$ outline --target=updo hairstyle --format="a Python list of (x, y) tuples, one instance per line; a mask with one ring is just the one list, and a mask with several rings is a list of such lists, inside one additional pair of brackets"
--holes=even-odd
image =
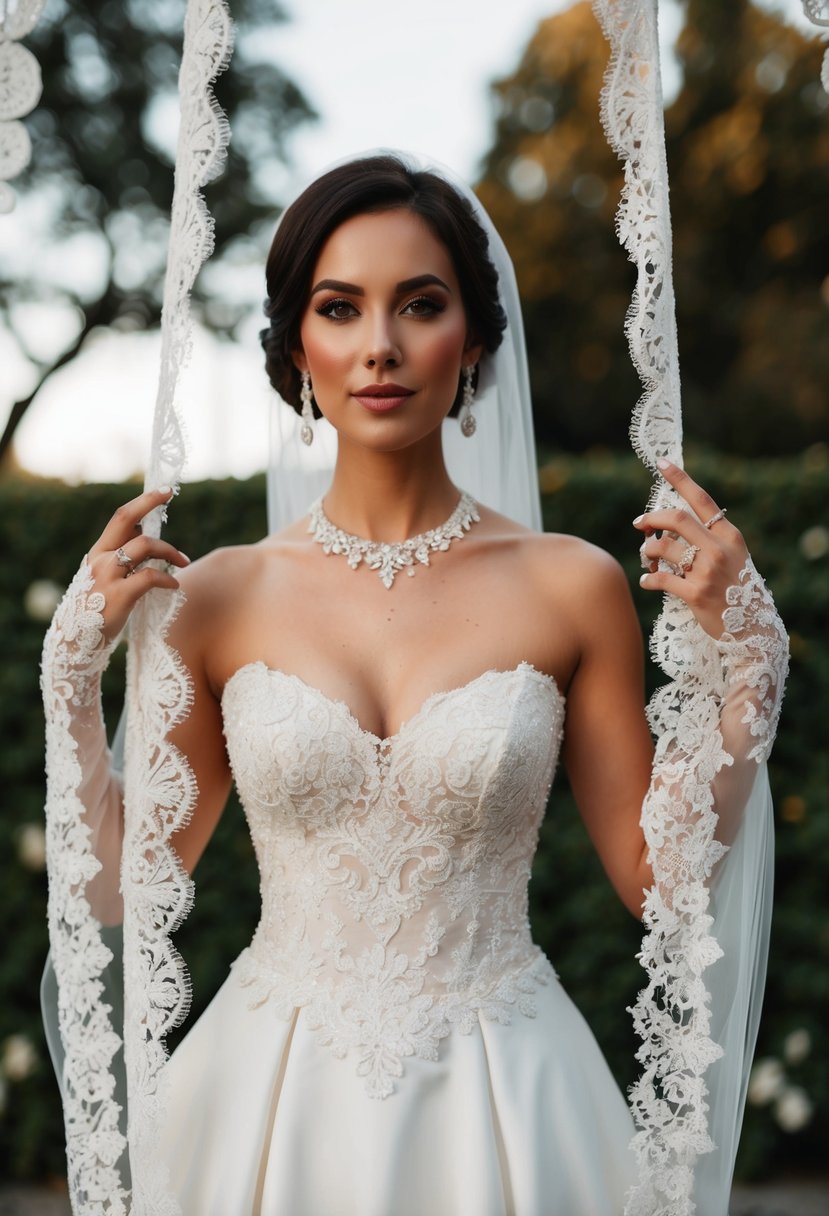
[[(488, 239), (468, 200), (443, 179), (430, 171), (412, 170), (395, 155), (379, 155), (353, 161), (331, 170), (312, 183), (282, 215), (269, 253), (266, 269), (267, 296), (263, 307), (270, 324), (260, 332), (267, 374), (272, 386), (299, 414), (301, 377), (291, 355), (301, 348), (300, 327), (311, 289), (313, 272), (325, 241), (338, 226), (357, 215), (405, 208), (424, 219), (451, 255), (472, 339), (492, 354), (500, 345), (507, 320), (498, 295), (498, 274), (489, 256)], [(450, 413), (457, 414), (462, 398), (460, 385)], [(314, 417), (322, 416), (314, 402)]]

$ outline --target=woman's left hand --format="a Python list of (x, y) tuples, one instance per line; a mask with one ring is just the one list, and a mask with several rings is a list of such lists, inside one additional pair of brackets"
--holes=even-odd
[[(741, 533), (727, 520), (714, 500), (684, 471), (670, 462), (660, 460), (659, 468), (662, 475), (692, 509), (672, 508), (651, 511), (634, 519), (634, 527), (645, 533), (646, 539), (641, 547), (642, 561), (648, 565), (639, 583), (647, 590), (666, 592), (676, 595), (688, 605), (704, 630), (716, 640), (724, 633), (722, 615), (726, 607), (726, 590), (737, 584), (749, 554)], [(659, 561), (669, 562), (673, 570), (658, 570)]]

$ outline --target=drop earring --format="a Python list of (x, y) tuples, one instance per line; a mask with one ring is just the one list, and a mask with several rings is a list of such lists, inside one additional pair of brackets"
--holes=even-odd
[(301, 440), (307, 447), (313, 443), (314, 435), (313, 423), (314, 419), (310, 373), (306, 370), (301, 373), (301, 386), (300, 397), (302, 405), (301, 415), (302, 423), (300, 434)]
[(473, 376), (474, 366), (468, 366), (463, 369), (464, 380), (462, 402), (459, 417), (460, 428), (463, 435), (468, 438), (472, 437), (476, 430), (476, 420), (472, 412), (472, 406), (474, 397)]

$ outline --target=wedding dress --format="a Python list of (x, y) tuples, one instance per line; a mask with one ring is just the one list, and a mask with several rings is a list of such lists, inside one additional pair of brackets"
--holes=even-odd
[[(103, 600), (84, 564), (59, 608), (44, 647), (51, 992), (45, 1019), (64, 1101), (70, 1193), (76, 1216), (200, 1216), (204, 1212), (338, 1216), (342, 1213), (542, 1213), (546, 1216), (724, 1216), (763, 988), (771, 884), (770, 805), (765, 771), (786, 675), (785, 633), (751, 562), (729, 594), (720, 641), (707, 637), (681, 602), (668, 596), (652, 644), (669, 682), (649, 706), (657, 757), (641, 820), (655, 879), (645, 906), (642, 961), (647, 981), (633, 1009), (643, 1073), (631, 1093), (632, 1120), (585, 1025), (528, 938), (525, 884), (558, 745), (564, 705), (550, 678), (524, 664), (436, 695), (389, 741), (363, 733), (347, 710), (291, 676), (251, 664), (230, 679), (223, 704), (229, 753), (251, 825), (263, 877), (263, 923), (216, 999), (168, 1061), (164, 1040), (187, 1014), (189, 980), (172, 940), (195, 895), (173, 841), (197, 804), (194, 776), (167, 736), (190, 709), (189, 677), (165, 638), (177, 601), (157, 591), (144, 597), (131, 618), (125, 780), (110, 769), (97, 685), (111, 649), (101, 638)], [(655, 0), (593, 0), (613, 46), (602, 105), (608, 135), (626, 165), (618, 231), (638, 272), (627, 332), (645, 391), (635, 413), (635, 445), (649, 468), (663, 455), (681, 464), (681, 428)], [(230, 28), (224, 0), (188, 0), (181, 85), (182, 111), (163, 321), (163, 356), (147, 488), (178, 483), (185, 455), (175, 396), (190, 345), (189, 293), (212, 238), (201, 190), (220, 165), (227, 132), (210, 90), (230, 51)], [(458, 484), (495, 508), (537, 527), (538, 499), (520, 307), (509, 257), (473, 195), (462, 190), (490, 235), (509, 321), (507, 340), (478, 378), (488, 416), (500, 416), (488, 442), (483, 423), (473, 445), (481, 482), (449, 468)], [(651, 503), (668, 506), (676, 499), (658, 478)], [(123, 896), (123, 971), (115, 929)], [(143, 531), (158, 536), (162, 520), (156, 512)]]
[(525, 663), (510, 671), (489, 671), (462, 687), (434, 694), (393, 738), (381, 740), (361, 728), (348, 709), (291, 675), (252, 662), (236, 672), (225, 686), (222, 705), (229, 757), (251, 830), (261, 875), (262, 915), (257, 932), (212, 1003), (169, 1060), (172, 1098), (163, 1141), (182, 1212), (209, 1216), (618, 1216), (634, 1174), (631, 1116), (591, 1033), (530, 935), (526, 886), (562, 735), (564, 700), (552, 678)]

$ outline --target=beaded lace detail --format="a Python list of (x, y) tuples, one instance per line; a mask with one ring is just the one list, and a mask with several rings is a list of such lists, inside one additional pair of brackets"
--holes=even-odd
[(371, 541), (339, 529), (325, 515), (320, 497), (310, 508), (309, 531), (327, 554), (343, 554), (351, 568), (356, 569), (362, 562), (377, 572), (386, 589), (390, 589), (398, 572), (405, 569), (408, 576), (415, 576), (415, 562), (428, 566), (430, 552), (447, 550), (453, 540), (463, 539), (472, 524), (480, 519), (475, 501), (464, 491), (455, 509), (443, 525), (398, 543), (388, 543)]
[(454, 1027), (468, 1034), (480, 1016), (508, 1023), (515, 1012), (534, 1016), (533, 991), (551, 978), (551, 966), (530, 937), (526, 889), (561, 737), (565, 705), (552, 679), (525, 663), (512, 671), (488, 672), (463, 687), (432, 696), (395, 736), (382, 740), (361, 729), (345, 705), (332, 701), (297, 678), (254, 662), (236, 672), (224, 689), (223, 708), (229, 755), (251, 829), (261, 876), (262, 918), (252, 943), (234, 966), (239, 983), (249, 989), (251, 1007), (269, 1002), (276, 1016), (287, 1020), (298, 1006), (305, 1009), (309, 1025), (337, 1057), (351, 1059), (370, 1096), (383, 1099), (392, 1093), (408, 1056), (437, 1060), (440, 1040)]

